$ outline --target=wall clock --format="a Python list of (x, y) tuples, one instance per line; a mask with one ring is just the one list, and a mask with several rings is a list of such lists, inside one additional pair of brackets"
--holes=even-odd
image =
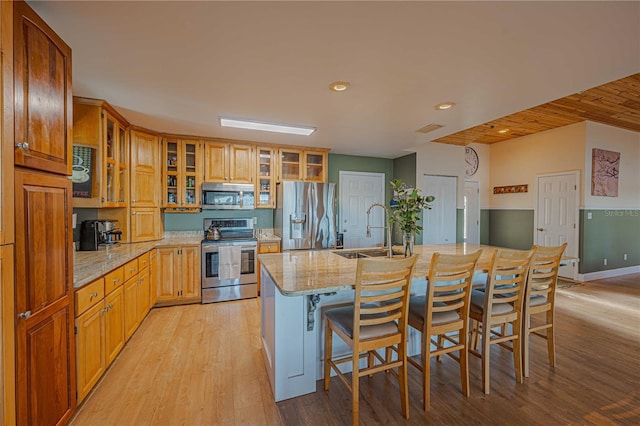
[(466, 176), (472, 176), (477, 172), (479, 164), (479, 158), (477, 152), (473, 148), (469, 147), (465, 147), (465, 156)]

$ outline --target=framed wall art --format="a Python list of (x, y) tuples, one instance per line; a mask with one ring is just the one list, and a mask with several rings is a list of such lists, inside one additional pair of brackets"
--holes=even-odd
[(620, 163), (620, 152), (611, 151), (595, 148), (593, 148), (592, 153), (591, 195), (597, 196), (618, 197), (618, 187)]

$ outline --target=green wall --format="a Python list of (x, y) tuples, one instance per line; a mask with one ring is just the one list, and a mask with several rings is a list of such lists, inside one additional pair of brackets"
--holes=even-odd
[(480, 244), (489, 244), (490, 238), (490, 210), (481, 210), (480, 215)]
[(409, 186), (415, 187), (416, 183), (416, 179), (417, 165), (416, 163), (417, 159), (417, 155), (414, 153), (401, 157), (397, 158), (393, 160), (393, 180), (400, 179)]
[(489, 239), (488, 244), (507, 248), (527, 250), (533, 245), (534, 210), (513, 210), (500, 209), (489, 211)]
[[(330, 153), (328, 156), (328, 181), (339, 184), (339, 171), (346, 171), (380, 173), (384, 173), (386, 186), (385, 200), (386, 205), (392, 196), (391, 186), (389, 184), (393, 177), (394, 165), (393, 160), (373, 157), (354, 156)], [(337, 186), (336, 193), (340, 190)], [(339, 194), (337, 196), (339, 201)]]
[(456, 209), (456, 242), (459, 243), (463, 243), (464, 241), (464, 209)]
[[(640, 210), (580, 210), (580, 220), (579, 273), (587, 273), (629, 267), (640, 265)], [(603, 265), (606, 257), (608, 265)], [(627, 261), (624, 260), (624, 254), (627, 254)]]
[[(393, 180), (401, 179), (405, 184), (411, 187), (416, 187), (417, 158), (417, 154), (413, 153), (408, 155), (394, 159), (393, 162)], [(394, 225), (393, 234), (393, 242), (397, 243), (401, 243), (402, 239), (402, 235), (398, 228)], [(421, 233), (415, 236), (415, 244), (422, 244), (423, 240), (423, 235)], [(421, 224), (422, 218), (421, 214), (419, 224)]]

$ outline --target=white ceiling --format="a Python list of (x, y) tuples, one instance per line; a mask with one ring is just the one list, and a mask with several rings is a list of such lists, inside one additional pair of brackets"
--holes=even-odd
[[(163, 132), (331, 148), (333, 153), (396, 158), (431, 140), (640, 71), (640, 2), (365, 2), (236, 2), (28, 1), (31, 6), (73, 49), (73, 95), (104, 99), (116, 107), (131, 123)], [(216, 117), (220, 115), (315, 126), (319, 129), (310, 137), (221, 128)], [(332, 93), (327, 86), (335, 80), (347, 80), (353, 85), (347, 93)], [(445, 127), (427, 134), (416, 133), (417, 129), (434, 122)], [(458, 103), (455, 108), (437, 112), (433, 106), (446, 100)]]

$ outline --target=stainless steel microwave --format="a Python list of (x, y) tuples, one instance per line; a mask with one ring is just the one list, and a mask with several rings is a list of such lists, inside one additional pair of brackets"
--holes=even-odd
[(254, 203), (255, 187), (251, 184), (237, 184), (215, 183), (206, 183), (202, 185), (202, 209), (214, 209), (229, 210), (234, 209), (249, 210), (254, 208)]

